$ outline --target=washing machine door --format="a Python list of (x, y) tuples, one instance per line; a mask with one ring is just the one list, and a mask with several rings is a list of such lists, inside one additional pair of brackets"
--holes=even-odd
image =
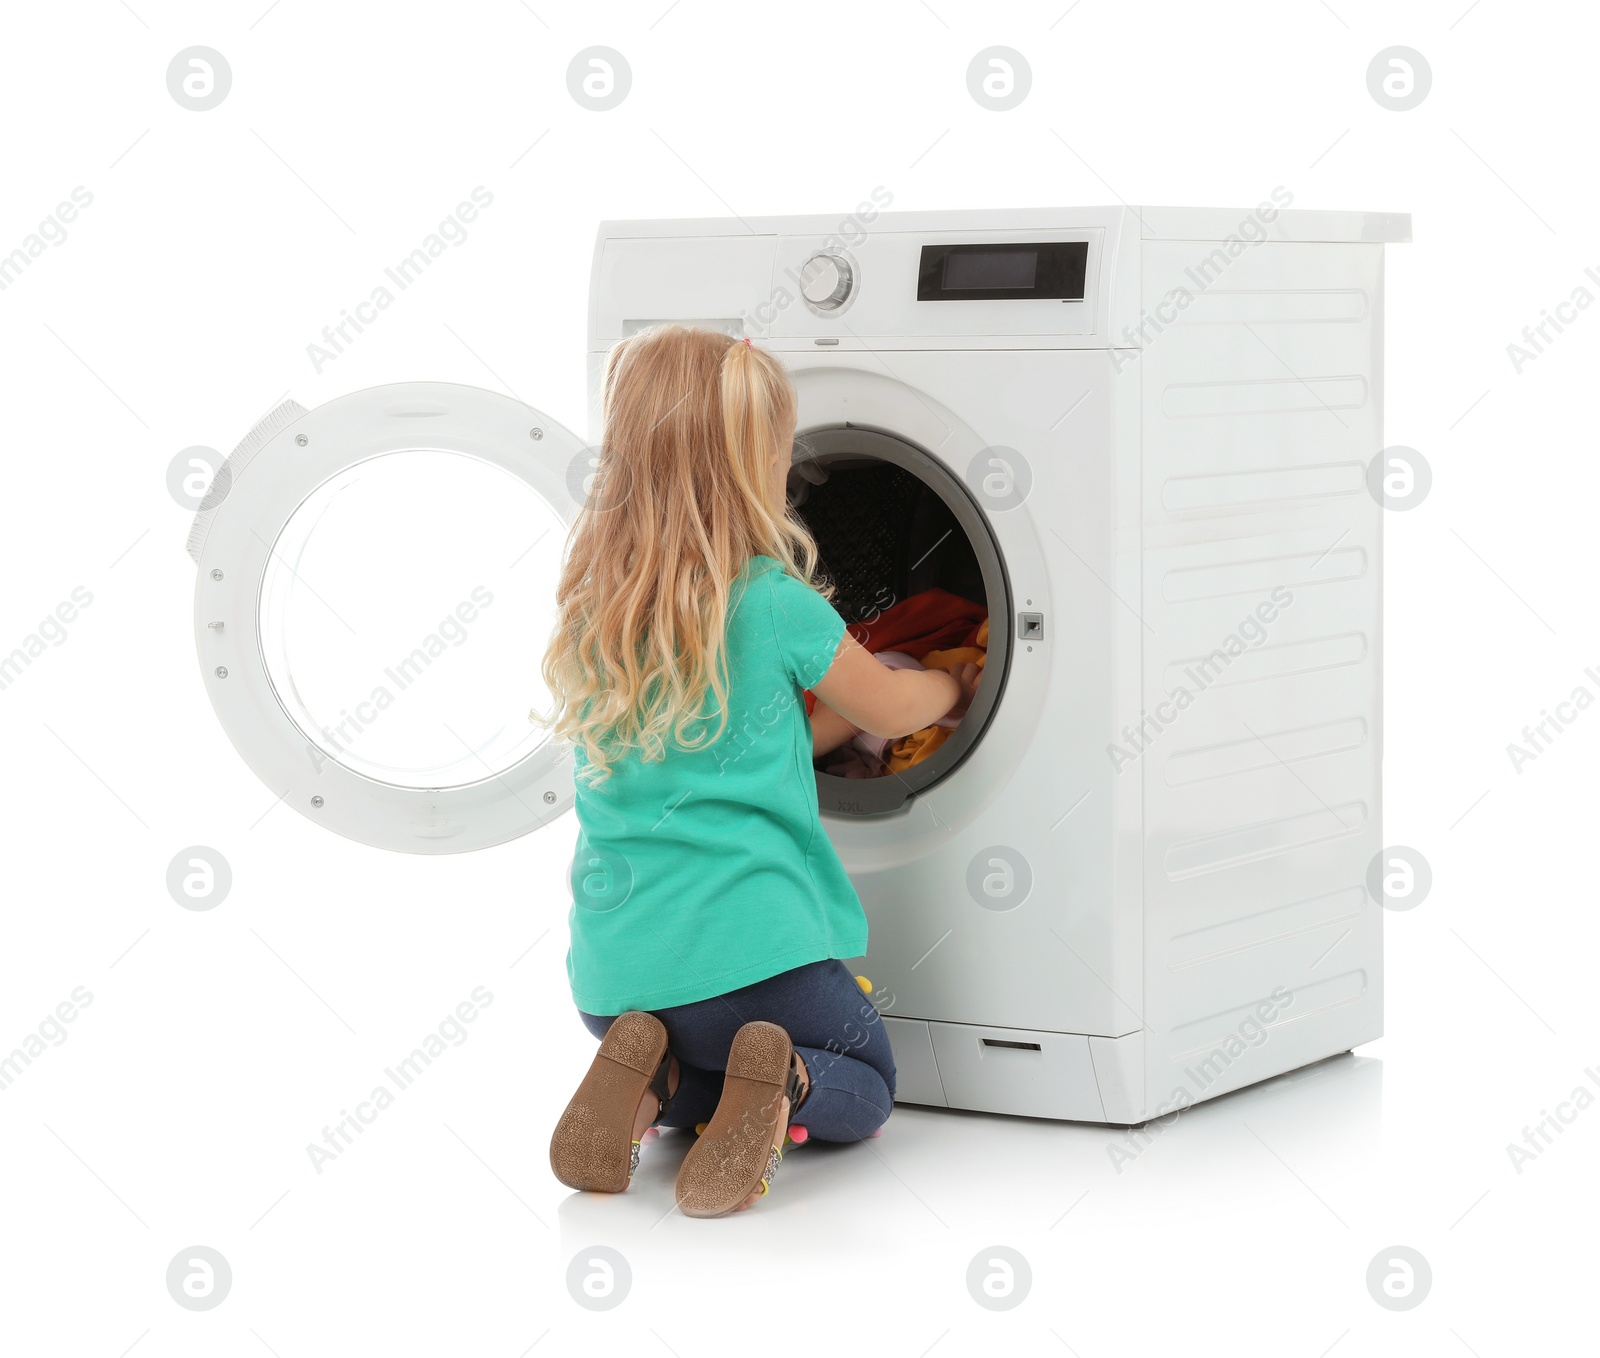
[(433, 854), (462, 852), (501, 843), (554, 821), (573, 801), (570, 750), (529, 717), (550, 707), (539, 664), (553, 624), (557, 580), (568, 525), (589, 489), (591, 450), (565, 428), (515, 399), (475, 388), (441, 383), (409, 383), (359, 391), (310, 410), (288, 400), (265, 417), (218, 470), (196, 516), (188, 547), (198, 566), (194, 626), (202, 677), (218, 718), (239, 754), (275, 795), (296, 811), (339, 835), (386, 849)]

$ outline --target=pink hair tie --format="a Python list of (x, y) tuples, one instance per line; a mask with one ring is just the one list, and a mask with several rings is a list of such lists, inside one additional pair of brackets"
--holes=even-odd
[(748, 347), (753, 349), (753, 345), (751, 339), (747, 336), (742, 338), (744, 344)]

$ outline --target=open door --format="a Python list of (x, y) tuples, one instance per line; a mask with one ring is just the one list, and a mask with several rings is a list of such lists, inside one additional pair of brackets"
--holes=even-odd
[(470, 851), (510, 840), (553, 820), (573, 802), (571, 752), (528, 717), (550, 705), (539, 667), (551, 631), (565, 532), (588, 490), (591, 452), (569, 431), (514, 398), (445, 383), (407, 383), (358, 391), (310, 411), (289, 400), (267, 415), (223, 463), (197, 516), (187, 545), (196, 562), (195, 633), (202, 678), (220, 722), (247, 765), (294, 810), (340, 835), (386, 849), (432, 854)]

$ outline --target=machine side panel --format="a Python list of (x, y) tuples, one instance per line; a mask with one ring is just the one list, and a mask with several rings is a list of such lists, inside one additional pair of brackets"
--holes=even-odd
[(1381, 846), (1380, 675), (1381, 510), (1365, 486), (1365, 466), (1381, 447), (1381, 245), (1267, 242), (1232, 253), (1220, 242), (1145, 241), (1142, 272), (1143, 676), (1143, 722), (1118, 740), (1119, 771), (1144, 782), (1146, 1096), (1152, 1113), (1213, 1096), (1369, 1041), (1381, 1032), (1381, 910), (1363, 890), (1367, 866)]

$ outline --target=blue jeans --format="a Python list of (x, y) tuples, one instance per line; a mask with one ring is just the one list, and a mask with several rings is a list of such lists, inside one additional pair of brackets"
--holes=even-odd
[[(794, 1120), (819, 1140), (843, 1142), (863, 1140), (889, 1119), (895, 1087), (895, 1069), (890, 1044), (879, 1015), (846, 966), (837, 959), (805, 965), (717, 997), (652, 1011), (667, 1029), (669, 1048), (681, 1065), (681, 1080), (663, 1127), (692, 1127), (710, 1120), (721, 1095), (726, 1064), (735, 1033), (746, 1021), (763, 1020), (783, 1026), (806, 1065), (812, 1086)], [(579, 1013), (586, 1028), (599, 1039), (615, 1018)]]

